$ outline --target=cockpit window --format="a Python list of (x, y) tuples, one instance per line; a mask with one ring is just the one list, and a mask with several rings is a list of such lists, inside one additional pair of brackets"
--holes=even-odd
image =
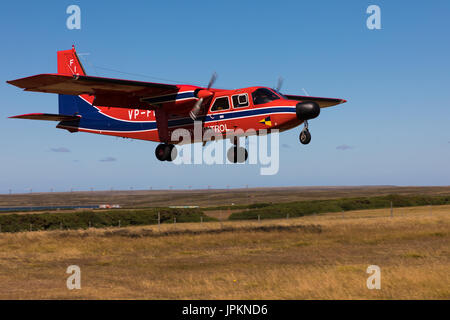
[(252, 93), (253, 103), (255, 105), (267, 103), (276, 100), (280, 99), (280, 97), (278, 96), (273, 92), (266, 88), (259, 88)]
[(240, 94), (234, 95), (232, 96), (233, 108), (241, 108), (246, 107), (249, 105), (248, 96), (245, 92), (244, 94)]
[(216, 111), (230, 109), (228, 97), (226, 96), (224, 97), (220, 97), (216, 99), (211, 109), (211, 111)]

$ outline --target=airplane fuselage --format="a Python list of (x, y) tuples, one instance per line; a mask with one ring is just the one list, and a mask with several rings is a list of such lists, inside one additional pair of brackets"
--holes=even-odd
[[(203, 131), (211, 130), (219, 137), (224, 137), (235, 132), (247, 135), (258, 134), (262, 132), (269, 133), (274, 129), (281, 131), (290, 129), (304, 123), (296, 117), (296, 106), (298, 101), (290, 100), (280, 97), (276, 100), (265, 103), (255, 104), (252, 98), (252, 93), (260, 87), (250, 87), (241, 89), (216, 92), (203, 106), (204, 112), (198, 119), (201, 123)], [(80, 110), (74, 110), (73, 114), (79, 113), (83, 115), (79, 121), (63, 121), (57, 127), (74, 132), (86, 132), (159, 142), (162, 141), (158, 132), (155, 110), (139, 108), (124, 108), (95, 106), (93, 102), (95, 97), (87, 95), (73, 96), (60, 95), (61, 100), (77, 100), (71, 103)], [(176, 129), (184, 129), (192, 133), (194, 132), (194, 121), (186, 114), (186, 110), (192, 107), (193, 102), (199, 100), (195, 95), (195, 87), (187, 86), (180, 86), (180, 91), (176, 94), (167, 95), (143, 100), (147, 103), (154, 104), (159, 108), (166, 108), (168, 115), (168, 124), (169, 138)], [(222, 104), (225, 108), (214, 110), (216, 103)], [(203, 134), (199, 140), (197, 136), (194, 142), (203, 141)], [(177, 144), (180, 140), (171, 140), (167, 142)]]

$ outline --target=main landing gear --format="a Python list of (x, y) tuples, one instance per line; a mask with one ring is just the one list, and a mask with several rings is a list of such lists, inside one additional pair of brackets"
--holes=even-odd
[(310, 143), (311, 139), (311, 135), (308, 129), (308, 122), (306, 119), (304, 122), (304, 127), (299, 136), (299, 139), (302, 144), (306, 145)]
[(247, 152), (246, 148), (242, 147), (239, 146), (239, 137), (235, 137), (231, 139), (231, 141), (235, 146), (230, 148), (227, 153), (227, 157), (230, 162), (235, 163), (243, 163), (247, 160), (248, 156), (248, 152)]
[(157, 159), (161, 161), (172, 161), (176, 158), (177, 154), (177, 150), (173, 144), (169, 144), (164, 143), (160, 144), (159, 144), (155, 150), (155, 154)]

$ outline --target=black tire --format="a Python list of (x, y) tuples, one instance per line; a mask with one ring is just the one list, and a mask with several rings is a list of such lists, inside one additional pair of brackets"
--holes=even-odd
[(310, 130), (302, 130), (299, 136), (299, 139), (302, 144), (306, 145), (310, 143), (311, 139), (311, 135), (309, 131)]
[(170, 153), (171, 149), (170, 149), (169, 145), (165, 144), (159, 144), (155, 150), (155, 155), (157, 159), (161, 161), (165, 161), (170, 157)]
[(177, 155), (177, 147), (176, 149), (175, 145), (171, 144), (169, 145), (168, 146), (169, 150), (169, 154), (166, 160), (167, 161), (172, 161), (176, 159)]
[(228, 160), (233, 163), (243, 163), (247, 160), (248, 156), (248, 152), (245, 148), (241, 147), (233, 147), (228, 150), (227, 155)]

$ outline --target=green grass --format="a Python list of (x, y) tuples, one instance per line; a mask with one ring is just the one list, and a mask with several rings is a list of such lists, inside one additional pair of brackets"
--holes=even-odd
[(423, 196), (387, 195), (389, 196), (373, 197), (350, 198), (323, 200), (317, 200), (293, 202), (276, 204), (263, 204), (258, 208), (253, 208), (249, 205), (247, 210), (232, 213), (229, 218), (231, 220), (238, 220), (257, 219), (258, 215), (262, 219), (274, 219), (283, 218), (289, 215), (289, 217), (297, 217), (319, 213), (371, 209), (389, 208), (392, 201), (393, 207), (404, 207), (430, 205), (441, 205), (450, 204), (450, 196)]
[(260, 218), (265, 219), (275, 219), (288, 217), (297, 217), (316, 213), (335, 212), (370, 209), (389, 208), (392, 202), (394, 207), (404, 207), (430, 205), (441, 205), (450, 204), (450, 196), (387, 195), (389, 196), (332, 199), (326, 200), (314, 200), (280, 203), (259, 203), (247, 205), (216, 207), (205, 209), (159, 208), (131, 209), (97, 210), (89, 210), (65, 212), (50, 212), (30, 214), (8, 214), (0, 215), (0, 226), (2, 232), (18, 232), (32, 230), (77, 229), (84, 229), (90, 226), (97, 228), (118, 226), (120, 221), (120, 226), (132, 226), (157, 224), (159, 211), (161, 218), (161, 223), (173, 223), (175, 218), (177, 222), (200, 222), (202, 217), (203, 221), (213, 221), (217, 219), (204, 215), (208, 210), (241, 209), (242, 211), (235, 212), (230, 215), (229, 220), (248, 220)]
[(203, 212), (197, 209), (179, 209), (157, 208), (151, 208), (149, 209), (123, 210), (109, 210), (105, 211), (93, 210), (87, 210), (71, 212), (60, 212), (29, 214), (16, 214), (0, 215), (0, 224), (2, 232), (13, 232), (30, 231), (30, 225), (33, 231), (40, 230), (53, 230), (61, 228), (66, 229), (87, 229), (89, 226), (98, 228), (114, 226), (118, 226), (120, 221), (120, 226), (132, 226), (158, 224), (158, 211), (160, 214), (161, 223), (173, 223), (175, 218), (177, 222), (200, 222), (202, 217), (204, 221), (212, 221), (216, 219), (204, 215)]

